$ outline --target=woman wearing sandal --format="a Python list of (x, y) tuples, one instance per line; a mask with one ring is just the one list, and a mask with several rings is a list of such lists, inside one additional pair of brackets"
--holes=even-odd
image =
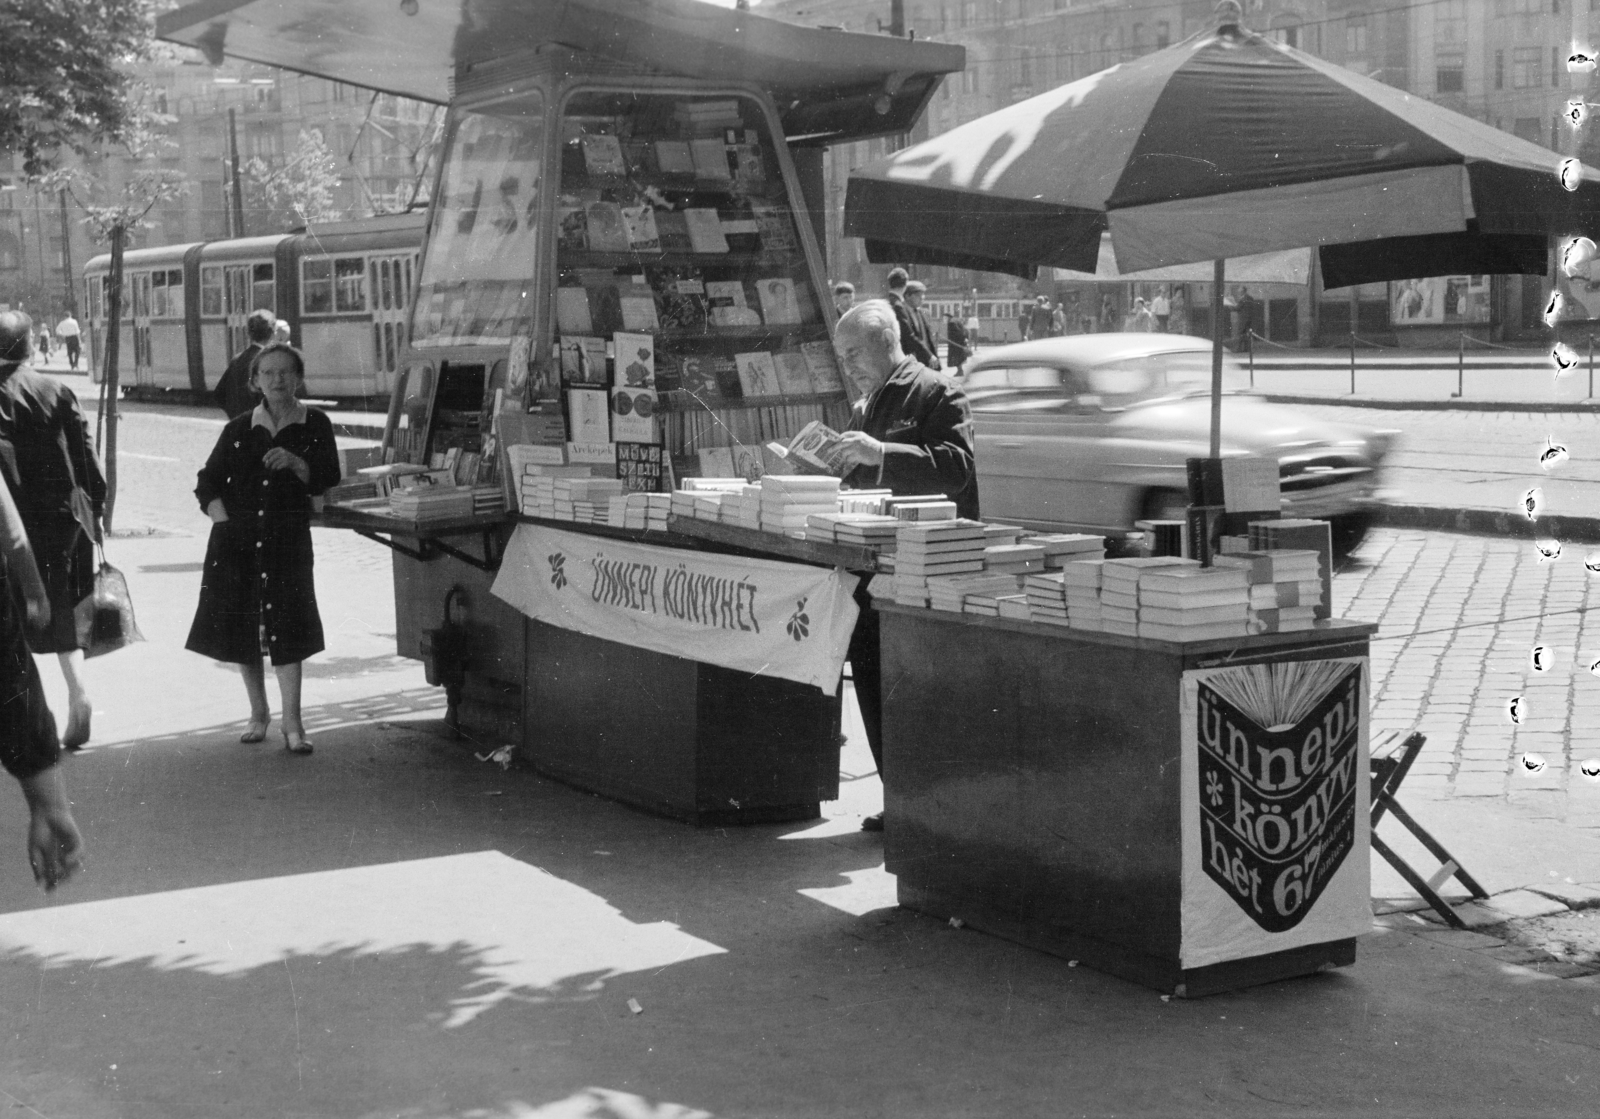
[(304, 383), (304, 360), (298, 349), (276, 342), (263, 348), (252, 363), (250, 382), (263, 398), (259, 406), (228, 421), (197, 481), (196, 498), (212, 521), (198, 606), (186, 648), (219, 661), (239, 664), (252, 713), (241, 742), (262, 742), (270, 723), (262, 656), (269, 655), (279, 681), (285, 749), (294, 754), (312, 753), (301, 719), (301, 662), (326, 647), (315, 597), (310, 520), (312, 500), (340, 481), (340, 467), (332, 426), (326, 415), (296, 399)]

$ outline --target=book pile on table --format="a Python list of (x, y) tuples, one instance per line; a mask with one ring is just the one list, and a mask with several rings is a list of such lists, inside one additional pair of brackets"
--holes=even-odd
[(1256, 551), (1221, 555), (1214, 558), (1215, 566), (1238, 571), (1248, 584), (1248, 631), (1253, 634), (1311, 629), (1317, 620), (1324, 593), (1320, 572), (1321, 557), (1316, 550), (1287, 549), (1279, 551)]
[(1067, 562), (1060, 568), (1069, 627), (1078, 629), (1098, 631), (1102, 629), (1100, 600), (1101, 574), (1106, 559)]
[(608, 499), (606, 524), (611, 527), (620, 528), (627, 528), (627, 509), (629, 494), (614, 495)]
[(759, 503), (760, 513), (760, 527), (763, 531), (803, 537), (809, 515), (836, 512), (840, 478), (811, 475), (767, 475), (762, 478)]
[(955, 520), (901, 523), (897, 530), (895, 556), (895, 601), (909, 605), (927, 605), (929, 600), (928, 581), (930, 577), (979, 573), (983, 571), (984, 527), (981, 522), (959, 519)]
[(998, 597), (1018, 594), (1018, 579), (1014, 576), (980, 571), (966, 574), (930, 576), (926, 581), (929, 605), (934, 609), (958, 613), (970, 613), (989, 616), (998, 616)]
[(885, 514), (885, 500), (892, 497), (892, 491), (885, 489), (869, 489), (865, 490), (841, 490), (839, 497), (839, 512), (854, 513)]
[(492, 517), (503, 515), (507, 511), (504, 490), (497, 484), (475, 485), (470, 487), (472, 495), (472, 511), (473, 516)]
[(1068, 606), (1066, 596), (1066, 571), (1058, 569), (1029, 574), (1024, 579), (1025, 598), (1031, 620), (1065, 627), (1068, 623)]
[(1143, 557), (1135, 558), (1104, 560), (1101, 569), (1100, 606), (1102, 631), (1133, 637), (1139, 636), (1139, 584), (1142, 574), (1149, 569), (1167, 566), (1184, 566), (1199, 567), (1198, 561), (1172, 557)]
[(1026, 592), (999, 596), (996, 600), (998, 608), (998, 616), (1023, 621), (1031, 620), (1031, 608)]
[(1019, 543), (1025, 534), (1025, 530), (1018, 526), (998, 524), (985, 524), (985, 541), (986, 547), (1013, 545)]
[(729, 500), (724, 502), (721, 511), (723, 522), (740, 527), (758, 531), (761, 527), (761, 488), (758, 484), (746, 483)]
[(1138, 633), (1140, 637), (1179, 642), (1244, 636), (1248, 631), (1249, 590), (1242, 570), (1226, 567), (1172, 566), (1149, 569), (1141, 572), (1138, 583)]
[(1319, 576), (1322, 586), (1321, 602), (1316, 605), (1316, 619), (1327, 619), (1332, 617), (1332, 564), (1333, 560), (1331, 524), (1324, 520), (1300, 518), (1285, 518), (1250, 522), (1248, 527), (1251, 551), (1315, 550), (1319, 558)]
[(1022, 543), (1043, 547), (1045, 552), (1045, 568), (1058, 570), (1064, 563), (1076, 560), (1103, 559), (1105, 552), (1105, 537), (1087, 534), (1067, 533), (1029, 534), (1023, 537)]
[(526, 463), (517, 475), (517, 491), (520, 510), (523, 515), (550, 518), (554, 517), (554, 486), (558, 478), (589, 478), (593, 476), (588, 466), (573, 466)]
[(891, 550), (895, 548), (897, 527), (901, 523), (898, 518), (881, 514), (837, 512), (833, 513), (812, 514), (807, 520), (806, 539)]
[(667, 531), (672, 499), (672, 495), (667, 493), (630, 493), (624, 496), (626, 507), (623, 527), (632, 530)]
[(986, 546), (984, 550), (984, 562), (985, 570), (1020, 576), (1044, 570), (1046, 554), (1043, 547), (1029, 543), (1010, 543)]
[(729, 510), (737, 510), (742, 495), (736, 492), (726, 491), (703, 491), (694, 493), (692, 516), (698, 519), (713, 522), (723, 522), (729, 520), (724, 511), (725, 503)]
[(623, 482), (619, 479), (567, 477), (555, 477), (552, 483), (552, 519), (580, 522), (606, 524), (610, 498), (623, 493)]
[(944, 499), (893, 504), (889, 510), (900, 521), (919, 522), (957, 520), (957, 508), (954, 502)]
[(473, 511), (473, 490), (468, 487), (421, 487), (408, 490), (396, 490), (389, 495), (389, 509), (394, 515), (421, 523), (471, 515)]

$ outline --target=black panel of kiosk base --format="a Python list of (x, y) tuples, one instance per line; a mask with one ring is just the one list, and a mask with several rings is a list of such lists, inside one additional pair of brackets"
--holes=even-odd
[[(1355, 939), (1341, 939), (1189, 969), (1181, 967), (1180, 685), (1184, 669), (1206, 666), (1179, 647), (1084, 636), (880, 603), (884, 686), (885, 868), (897, 876), (900, 905), (1024, 944), (1172, 994), (1197, 996), (1293, 977), (1355, 962)], [(1283, 635), (1306, 638), (1299, 646), (1231, 659), (1228, 663), (1367, 655), (1367, 627), (1350, 627), (1343, 633)]]
[(701, 825), (778, 823), (819, 817), (821, 802), (839, 796), (840, 698), (813, 687), (649, 651), (529, 620), (526, 624), (524, 757), (537, 771), (560, 781), (652, 812)]

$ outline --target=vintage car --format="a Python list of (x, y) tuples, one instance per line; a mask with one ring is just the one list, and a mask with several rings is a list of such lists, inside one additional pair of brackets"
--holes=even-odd
[[(1154, 333), (1107, 333), (1051, 338), (986, 349), (968, 363), (962, 382), (971, 403), (976, 431), (980, 497), (984, 519), (1041, 529), (1114, 532), (1131, 530), (1137, 520), (1181, 517), (1187, 498), (1185, 460), (1209, 454), (1211, 343), (1206, 339)], [(1382, 464), (1397, 432), (1324, 421), (1251, 395), (1237, 358), (1225, 355), (1221, 454), (1269, 456), (1278, 460), (1283, 516), (1330, 519), (1337, 553), (1347, 554), (1361, 539), (1372, 520)]]

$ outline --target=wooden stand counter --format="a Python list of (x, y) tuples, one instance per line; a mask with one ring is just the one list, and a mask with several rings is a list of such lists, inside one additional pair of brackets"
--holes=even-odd
[[(1360, 780), (1338, 822), (1351, 833), (1346, 848), (1318, 841), (1342, 862), (1331, 871), (1338, 885), (1313, 898), (1328, 880), (1313, 869), (1253, 873), (1235, 837), (1211, 821), (1212, 850), (1201, 847), (1205, 810), (1183, 803), (1203, 759), (1185, 758), (1185, 689), (1199, 670), (1320, 660), (1344, 671), (1346, 689), (1362, 689), (1370, 625), (1336, 622), (1308, 631), (1178, 644), (1010, 620), (959, 615), (880, 602), (885, 701), (884, 750), (887, 869), (898, 876), (900, 902), (1176, 994), (1198, 995), (1353, 963), (1356, 933), (1371, 925), (1367, 883), (1365, 715), (1354, 730), (1339, 727), (1345, 765), (1336, 776)], [(1236, 926), (1232, 948), (1196, 950), (1194, 905), (1202, 901)], [(1274, 880), (1280, 908), (1300, 906), (1297, 928), (1271, 933), (1250, 920), (1251, 905), (1271, 907)], [(1201, 875), (1208, 852), (1225, 871), (1241, 871), (1232, 897)], [(1228, 812), (1221, 787), (1208, 782), (1214, 812)], [(1316, 927), (1336, 927), (1345, 933), (1303, 944)], [(1278, 846), (1277, 828), (1268, 828), (1268, 846)], [(1186, 967), (1198, 953), (1210, 962)]]

